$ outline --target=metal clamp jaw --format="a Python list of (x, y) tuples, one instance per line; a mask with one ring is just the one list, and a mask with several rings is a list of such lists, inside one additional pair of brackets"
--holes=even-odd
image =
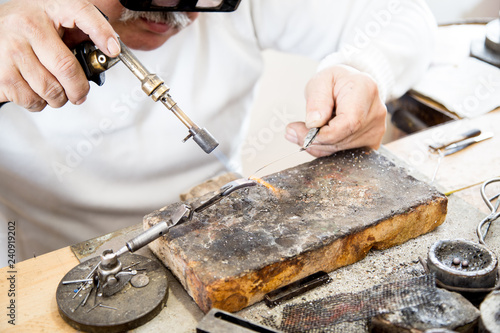
[(217, 193), (209, 199), (193, 209), (193, 212), (200, 212), (220, 201), (224, 197), (229, 195), (235, 191), (243, 188), (256, 185), (257, 183), (255, 180), (243, 178), (241, 178), (230, 182), (221, 187)]
[(192, 215), (192, 209), (189, 205), (182, 204), (174, 213), (171, 218), (167, 221), (163, 221), (159, 223), (138, 235), (127, 242), (125, 246), (124, 246), (116, 252), (116, 256), (119, 256), (127, 252), (134, 252), (155, 240), (166, 233), (171, 228), (176, 225), (184, 222), (190, 219)]
[(194, 207), (184, 204), (180, 205), (168, 221), (163, 221), (155, 225), (127, 242), (125, 246), (124, 246), (115, 253), (117, 257), (127, 252), (134, 252), (163, 235), (171, 228), (191, 220), (194, 213), (198, 213), (220, 201), (224, 197), (229, 195), (235, 191), (246, 187), (253, 186), (257, 184), (256, 180), (246, 179), (243, 178), (232, 181), (221, 187), (217, 193), (212, 197), (198, 206)]

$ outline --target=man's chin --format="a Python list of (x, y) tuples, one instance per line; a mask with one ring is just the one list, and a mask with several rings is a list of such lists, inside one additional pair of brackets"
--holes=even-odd
[(142, 18), (140, 19), (145, 26), (148, 31), (159, 34), (166, 34), (170, 31), (168, 30), (174, 29), (169, 24), (163, 23), (159, 23), (147, 20)]

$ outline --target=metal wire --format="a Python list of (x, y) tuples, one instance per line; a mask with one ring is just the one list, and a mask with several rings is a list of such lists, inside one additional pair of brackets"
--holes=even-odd
[[(481, 188), (481, 195), (484, 201), (490, 210), (492, 212), (487, 216), (478, 224), (476, 232), (480, 243), (486, 247), (485, 239), (490, 227), (491, 223), (500, 217), (500, 212), (497, 211), (500, 205), (500, 198), (499, 200), (500, 193), (498, 193), (492, 197), (488, 198), (485, 192), (486, 188), (488, 185), (496, 182), (500, 182), (500, 178), (495, 178), (485, 181)], [(493, 201), (497, 199), (495, 205), (493, 205)], [(485, 231), (483, 233), (483, 227), (485, 227)]]
[(440, 166), (443, 158), (444, 156), (443, 152), (439, 149), (438, 148), (437, 152), (439, 155), (434, 172), (431, 180), (431, 184), (434, 183), (435, 180)]

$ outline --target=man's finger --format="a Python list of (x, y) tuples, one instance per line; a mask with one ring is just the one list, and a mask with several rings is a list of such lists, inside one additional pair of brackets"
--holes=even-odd
[(336, 137), (337, 141), (342, 141), (356, 133), (360, 132), (369, 121), (368, 117), (371, 116), (374, 101), (378, 100), (378, 91), (376, 85), (371, 82), (368, 78), (360, 75), (354, 79), (342, 84), (337, 93), (337, 99), (336, 116), (329, 121), (329, 125)]
[(71, 51), (65, 45), (55, 30), (46, 29), (41, 31), (45, 31), (44, 38), (39, 38), (40, 36), (33, 36), (30, 40), (32, 47), (40, 62), (57, 80), (64, 89), (64, 93), (73, 104), (80, 104), (87, 94), (89, 90), (89, 84), (81, 66)]
[(328, 156), (336, 152), (343, 150), (343, 149), (336, 145), (331, 145), (323, 146), (325, 145), (321, 145), (319, 146), (310, 146), (307, 150), (307, 152), (311, 155), (315, 157), (321, 157)]
[(73, 0), (71, 6), (59, 7), (53, 5), (46, 8), (47, 14), (66, 28), (72, 28), (77, 27), (90, 37), (96, 46), (106, 54), (111, 57), (115, 57), (119, 55), (120, 51), (120, 45), (116, 33), (104, 16), (94, 5), (86, 0)]
[(285, 138), (292, 143), (298, 144), (298, 145), (302, 146), (304, 142), (304, 139), (308, 131), (308, 128), (306, 127), (304, 122), (294, 122), (287, 125), (286, 130)]
[(41, 111), (46, 105), (46, 101), (44, 100), (33, 91), (29, 85), (19, 73), (17, 70), (13, 71), (3, 70), (4, 68), (0, 67), (0, 71), (3, 71), (6, 75), (6, 79), (1, 81), (0, 85), (7, 87), (4, 91), (0, 92), (0, 101), (10, 101), (30, 111)]
[(329, 72), (323, 72), (325, 71), (319, 73), (308, 82), (305, 93), (306, 99), (306, 123), (307, 128), (320, 127), (324, 125), (332, 118), (334, 105), (334, 101), (332, 88), (333, 84), (332, 83), (333, 77), (329, 76)]
[(57, 108), (62, 106), (68, 101), (64, 89), (56, 79), (45, 67), (41, 65), (37, 56), (33, 52), (30, 45), (24, 45), (24, 47), (18, 46), (25, 50), (22, 54), (22, 56), (13, 56), (9, 58), (13, 63), (14, 67), (18, 70), (24, 80), (30, 86), (34, 93), (47, 102), (51, 106)]

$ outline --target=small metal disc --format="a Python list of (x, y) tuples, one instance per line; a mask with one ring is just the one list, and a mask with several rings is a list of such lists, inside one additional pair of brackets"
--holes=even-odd
[(147, 275), (143, 274), (139, 274), (135, 276), (130, 280), (130, 282), (134, 288), (141, 288), (147, 286), (149, 283), (149, 279)]
[[(129, 283), (121, 290), (111, 296), (96, 296), (96, 290), (89, 288), (81, 291), (74, 297), (79, 284), (62, 285), (62, 281), (85, 278), (98, 263), (101, 257), (95, 257), (84, 262), (75, 267), (64, 276), (56, 291), (56, 298), (59, 312), (63, 319), (75, 329), (87, 332), (119, 332), (133, 329), (147, 322), (153, 318), (162, 310), (166, 303), (168, 294), (168, 283), (166, 270), (159, 261), (142, 256), (126, 253), (118, 258), (124, 267), (138, 263), (134, 268), (143, 269), (149, 281), (143, 288), (134, 288)], [(83, 302), (86, 297), (87, 301)]]

